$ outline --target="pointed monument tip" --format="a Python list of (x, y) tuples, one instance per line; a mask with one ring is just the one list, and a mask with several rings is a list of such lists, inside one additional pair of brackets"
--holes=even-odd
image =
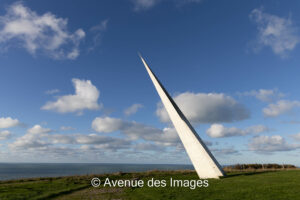
[(140, 52), (138, 52), (138, 56), (139, 56), (142, 62), (146, 68), (148, 67), (145, 61)]
[(143, 59), (143, 58), (140, 52), (138, 51), (137, 53), (140, 58)]
[(138, 55), (142, 61), (144, 65), (147, 65), (144, 58), (142, 56), (140, 52), (138, 52)]

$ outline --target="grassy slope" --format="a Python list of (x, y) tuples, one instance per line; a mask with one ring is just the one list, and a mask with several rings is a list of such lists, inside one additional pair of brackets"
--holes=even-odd
[[(261, 200), (295, 200), (300, 199), (300, 170), (290, 170), (288, 171), (267, 172), (255, 173), (231, 173), (228, 177), (217, 180), (209, 180), (209, 187), (192, 190), (188, 188), (177, 187), (175, 188), (168, 187), (162, 188), (151, 188), (147, 187), (139, 188), (94, 188), (90, 187), (91, 176), (86, 176), (45, 179), (34, 179), (27, 181), (19, 182), (21, 181), (0, 182), (0, 199), (62, 199), (112, 199), (110, 198), (119, 199), (195, 199), (230, 200), (241, 199), (246, 200), (250, 199)], [(149, 173), (139, 173), (112, 175), (107, 175), (95, 176), (103, 179), (109, 176), (112, 179), (121, 179), (140, 178), (146, 181), (151, 178), (169, 180), (171, 176), (174, 179), (197, 179), (197, 175), (193, 172), (153, 172)]]
[[(250, 199), (263, 200), (277, 200), (300, 199), (299, 190), (300, 192), (300, 171), (279, 171), (277, 172), (247, 173), (230, 175), (226, 178), (219, 180), (209, 180), (210, 187), (206, 188), (201, 188), (194, 190), (187, 188), (158, 188), (154, 189), (145, 187), (137, 190), (135, 189), (126, 191), (128, 199), (197, 199), (228, 200), (241, 199), (246, 200)], [(195, 179), (198, 177), (195, 175), (183, 176), (177, 176), (178, 179)]]
[(0, 182), (0, 200), (9, 199), (15, 200), (20, 199), (33, 199), (31, 200), (40, 199), (50, 199), (50, 197), (54, 197), (60, 195), (70, 193), (74, 191), (86, 188), (90, 186), (89, 182), (83, 177), (67, 177), (63, 178), (48, 178), (32, 179), (28, 179), (13, 181), (4, 181)]

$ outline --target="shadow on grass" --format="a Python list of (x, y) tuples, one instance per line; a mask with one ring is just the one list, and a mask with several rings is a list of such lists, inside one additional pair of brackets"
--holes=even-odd
[(260, 171), (258, 172), (240, 172), (232, 174), (228, 174), (224, 177), (221, 178), (228, 178), (238, 176), (248, 176), (267, 173), (273, 173), (277, 171)]
[(76, 188), (68, 189), (61, 191), (49, 194), (44, 196), (34, 198), (37, 200), (49, 200), (59, 196), (64, 195), (70, 194), (77, 191), (85, 189), (90, 187), (90, 185), (83, 185), (85, 186), (81, 186)]

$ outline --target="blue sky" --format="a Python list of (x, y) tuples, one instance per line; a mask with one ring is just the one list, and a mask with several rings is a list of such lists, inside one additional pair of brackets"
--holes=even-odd
[(176, 0), (129, 0), (116, 2), (107, 0), (82, 2), (78, 0), (16, 1), (1, 0), (0, 12), (0, 162), (99, 162), (122, 163), (190, 163), (177, 135), (160, 103), (159, 98), (137, 54), (141, 53), (221, 164), (250, 163), (287, 163), (299, 165), (300, 133), (299, 56), (300, 28), (299, 1), (258, 1)]

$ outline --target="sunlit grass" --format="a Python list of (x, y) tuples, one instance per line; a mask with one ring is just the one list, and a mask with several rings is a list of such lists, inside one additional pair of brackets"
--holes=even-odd
[[(170, 178), (182, 180), (196, 180), (198, 178), (195, 172), (182, 170), (183, 171), (156, 171), (137, 173), (120, 173), (101, 175), (78, 176), (51, 178), (27, 179), (11, 181), (4, 181), (0, 182), (0, 200), (11, 199), (15, 200), (20, 199), (112, 199), (185, 199), (226, 200), (254, 200), (295, 200), (300, 199), (299, 190), (300, 192), (300, 170), (263, 171), (259, 172), (230, 172), (227, 177), (222, 178), (219, 180), (209, 179), (209, 186), (193, 189), (182, 187), (170, 187), (169, 182)], [(145, 186), (140, 188), (114, 188), (104, 187), (95, 188), (91, 187), (90, 183), (91, 177), (99, 177), (102, 181), (108, 176), (111, 180), (128, 179), (141, 179), (146, 183), (149, 179), (153, 178), (167, 181), (167, 187), (149, 187)]]

